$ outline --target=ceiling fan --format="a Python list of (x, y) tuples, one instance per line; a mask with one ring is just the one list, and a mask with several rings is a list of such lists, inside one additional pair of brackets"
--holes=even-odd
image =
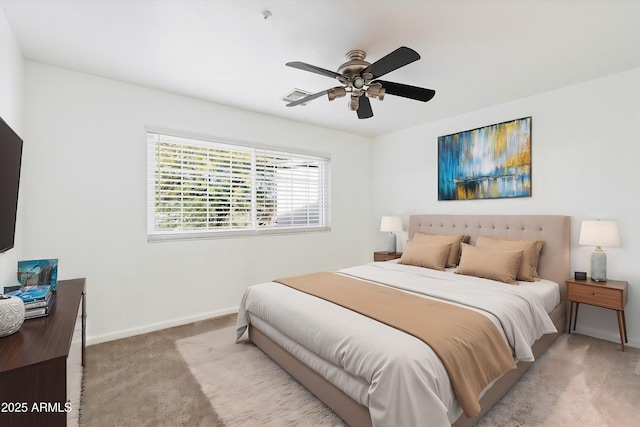
[(431, 100), (435, 94), (434, 90), (381, 80), (376, 80), (388, 73), (420, 59), (419, 54), (410, 48), (402, 46), (372, 64), (364, 60), (367, 54), (361, 50), (351, 50), (346, 54), (347, 62), (341, 65), (336, 72), (298, 61), (285, 63), (287, 66), (337, 79), (342, 85), (319, 92), (288, 103), (287, 107), (304, 104), (326, 94), (330, 101), (350, 94), (348, 106), (350, 110), (356, 111), (359, 119), (371, 118), (373, 114), (369, 98), (376, 98), (382, 101), (386, 94), (393, 95), (425, 102)]

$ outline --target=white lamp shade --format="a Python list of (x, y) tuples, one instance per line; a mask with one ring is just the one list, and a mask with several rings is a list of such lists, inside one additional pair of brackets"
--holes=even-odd
[(580, 245), (603, 246), (619, 246), (620, 244), (617, 223), (618, 222), (614, 221), (584, 220), (586, 221), (582, 221), (579, 243)]
[(383, 216), (381, 220), (380, 231), (384, 232), (388, 232), (401, 231), (402, 229), (402, 223), (400, 217), (394, 216)]

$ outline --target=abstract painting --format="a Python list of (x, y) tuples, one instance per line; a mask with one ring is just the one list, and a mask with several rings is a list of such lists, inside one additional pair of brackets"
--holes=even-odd
[(438, 137), (438, 200), (464, 200), (527, 197), (531, 197), (531, 131), (532, 117), (527, 117), (448, 135)]

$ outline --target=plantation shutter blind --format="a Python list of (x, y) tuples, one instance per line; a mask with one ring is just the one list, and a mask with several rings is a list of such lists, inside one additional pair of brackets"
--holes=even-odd
[(329, 193), (330, 183), (328, 158), (290, 153), (282, 151), (193, 139), (148, 132), (148, 233), (150, 240), (169, 236), (196, 237), (213, 233), (217, 235), (266, 232), (280, 232), (319, 229), (327, 229), (329, 225)]
[(326, 160), (308, 156), (296, 155), (274, 151), (257, 149), (256, 154), (256, 172), (258, 188), (257, 200), (259, 212), (273, 213), (272, 209), (276, 208), (275, 215), (271, 216), (276, 222), (258, 221), (258, 227), (285, 227), (289, 228), (315, 226), (322, 227), (328, 225), (325, 214), (328, 210), (328, 169)]

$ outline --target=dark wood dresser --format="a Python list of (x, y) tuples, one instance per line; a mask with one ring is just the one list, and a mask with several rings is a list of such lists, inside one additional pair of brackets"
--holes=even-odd
[[(0, 426), (51, 427), (66, 426), (68, 417), (77, 420), (79, 401), (68, 396), (68, 378), (74, 376), (70, 364), (73, 360), (84, 365), (86, 305), (85, 298), (85, 278), (58, 281), (55, 302), (48, 316), (34, 319), (25, 320), (18, 332), (0, 339)], [(81, 350), (75, 346), (82, 353), (75, 357), (69, 357), (74, 339), (74, 332), (81, 335)]]

